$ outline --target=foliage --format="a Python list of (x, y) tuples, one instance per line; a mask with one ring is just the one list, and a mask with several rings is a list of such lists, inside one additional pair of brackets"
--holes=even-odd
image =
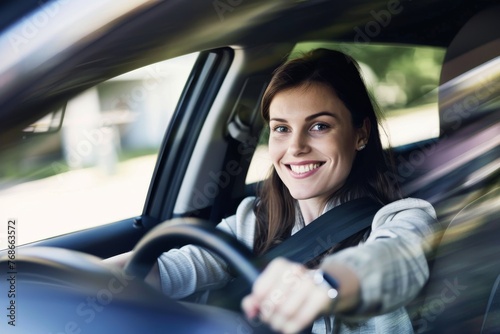
[(440, 48), (413, 46), (393, 46), (353, 43), (333, 43), (312, 42), (308, 43), (299, 43), (293, 51), (291, 57), (296, 57), (305, 52), (319, 47), (338, 50), (348, 54), (357, 61), (362, 69), (364, 78), (371, 92), (382, 107), (387, 111), (413, 106), (424, 103), (437, 102), (437, 96), (435, 92), (439, 84), (440, 72), (445, 50)]

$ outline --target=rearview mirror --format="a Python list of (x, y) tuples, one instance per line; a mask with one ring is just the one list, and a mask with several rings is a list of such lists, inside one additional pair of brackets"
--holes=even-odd
[(64, 115), (66, 110), (67, 102), (65, 102), (62, 106), (50, 112), (35, 122), (24, 128), (22, 132), (24, 136), (32, 136), (42, 134), (51, 134), (59, 132), (62, 126)]

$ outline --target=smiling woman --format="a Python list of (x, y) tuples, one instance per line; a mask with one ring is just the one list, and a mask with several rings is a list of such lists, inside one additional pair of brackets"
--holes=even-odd
[[(316, 219), (334, 207), (356, 199), (366, 197), (384, 206), (376, 214), (371, 225), (337, 244), (306, 263), (296, 263), (280, 258), (272, 260), (254, 284), (251, 293), (243, 299), (242, 306), (248, 318), (258, 317), (277, 331), (288, 333), (300, 331), (312, 323), (314, 333), (335, 331), (377, 333), (387, 327), (398, 333), (412, 333), (412, 326), (404, 306), (418, 294), (429, 275), (427, 256), (431, 253), (436, 223), (435, 211), (428, 202), (414, 198), (401, 199), (397, 189), (386, 176), (391, 166), (379, 138), (376, 113), (354, 60), (337, 51), (319, 49), (284, 64), (275, 71), (262, 99), (262, 115), (270, 126), (269, 149), (273, 164), (271, 176), (265, 180), (257, 198), (249, 197), (242, 201), (234, 215), (222, 220), (216, 227), (232, 235), (258, 255), (262, 255), (293, 236), (307, 238), (305, 225), (320, 224)], [(232, 273), (222, 259), (194, 244), (162, 253), (146, 280), (172, 298), (182, 298), (226, 285), (232, 279)], [(130, 253), (107, 260), (121, 266), (127, 263)]]
[[(253, 249), (258, 254), (263, 254), (302, 229), (331, 208), (357, 198), (368, 197), (385, 206), (375, 215), (371, 230), (362, 230), (307, 264), (299, 264), (280, 259), (273, 260), (254, 285), (252, 293), (243, 300), (243, 308), (250, 318), (258, 315), (274, 329), (288, 333), (296, 332), (321, 315), (326, 317), (313, 323), (313, 332), (330, 332), (332, 326), (343, 332), (360, 331), (372, 334), (387, 326), (394, 326), (391, 331), (401, 333), (412, 332), (411, 325), (405, 310), (397, 307), (409, 302), (422, 287), (428, 275), (426, 256), (430, 250), (427, 238), (431, 238), (436, 214), (429, 203), (415, 199), (398, 200), (401, 196), (387, 176), (391, 168), (381, 143), (376, 113), (354, 60), (341, 52), (319, 49), (286, 63), (276, 70), (262, 101), (262, 113), (270, 128), (269, 152), (273, 166), (270, 177), (266, 180), (254, 205), (256, 225)], [(318, 268), (318, 263), (328, 284), (318, 284), (307, 268)], [(330, 289), (339, 290), (333, 297), (329, 296)], [(413, 249), (412, 253), (404, 255), (406, 247)], [(399, 291), (399, 298), (394, 298), (393, 291)], [(382, 283), (377, 277), (383, 277), (387, 283)]]
[[(265, 183), (261, 198), (267, 207), (261, 206), (257, 213), (262, 231), (268, 230), (266, 222), (281, 222), (275, 227), (269, 227), (268, 237), (256, 240), (265, 240), (262, 245), (257, 243), (257, 253), (262, 253), (278, 240), (283, 239), (290, 231), (295, 222), (295, 214), (288, 213), (281, 215), (274, 207), (294, 208), (294, 200), (306, 200), (317, 198), (312, 201), (304, 201), (301, 210), (306, 224), (318, 216), (334, 194), (340, 202), (363, 196), (369, 196), (381, 203), (387, 203), (397, 197), (397, 191), (385, 176), (390, 169), (382, 147), (377, 126), (378, 122), (375, 111), (364, 84), (360, 77), (355, 61), (341, 52), (320, 49), (292, 61), (277, 70), (262, 100), (262, 112), (270, 127), (269, 152), (274, 166), (269, 181)], [(305, 178), (311, 174), (301, 175), (294, 174), (291, 165), (300, 165), (316, 163), (321, 165), (311, 177)], [(274, 217), (267, 218), (268, 213)]]
[(300, 200), (307, 200), (311, 198), (317, 198), (319, 207), (301, 208), (306, 224), (313, 220), (321, 211), (331, 194), (341, 188), (351, 169), (357, 151), (368, 142), (369, 132), (369, 122), (367, 118), (360, 128), (353, 128), (350, 113), (332, 89), (326, 85), (311, 83), (295, 88), (291, 88), (276, 94), (270, 106), (270, 137), (269, 141), (270, 155), (277, 173), (288, 189), (293, 198)]

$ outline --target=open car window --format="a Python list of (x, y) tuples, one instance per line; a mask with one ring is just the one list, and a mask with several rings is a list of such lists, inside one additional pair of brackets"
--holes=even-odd
[[(0, 207), (19, 223), (17, 244), (23, 244), (137, 216), (142, 213), (160, 145), (189, 75), (197, 58), (197, 53), (184, 56), (153, 64), (118, 76), (87, 90), (69, 101), (65, 108), (61, 127), (56, 131), (28, 131), (47, 123), (47, 116), (27, 129), (27, 134), (24, 140), (4, 153), (0, 162)], [(0, 240), (0, 249), (6, 248), (5, 240)]]
[[(445, 51), (441, 48), (430, 47), (353, 43), (339, 43), (305, 42), (296, 45), (289, 58), (295, 58), (308, 51), (318, 48), (325, 48), (339, 50), (349, 55), (357, 61), (370, 93), (379, 107), (381, 124), (381, 139), (385, 148), (390, 146), (394, 148), (427, 140), (431, 140), (438, 137), (440, 132), (437, 89), (439, 85), (439, 78)], [(263, 180), (267, 177), (271, 163), (267, 154), (268, 132), (265, 128), (262, 134), (247, 175), (246, 183), (249, 184)]]

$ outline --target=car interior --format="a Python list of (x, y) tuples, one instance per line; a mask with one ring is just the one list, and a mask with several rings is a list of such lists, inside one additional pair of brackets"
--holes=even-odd
[[(500, 232), (499, 223), (500, 63), (500, 6), (494, 1), (321, 1), (209, 1), (173, 2), (133, 1), (122, 8), (108, 1), (84, 11), (68, 25), (55, 25), (62, 15), (73, 13), (83, 1), (26, 2), (23, 6), (7, 3), (0, 42), (8, 57), (0, 68), (0, 160), (33, 161), (22, 157), (52, 142), (69, 126), (75, 99), (88, 90), (103, 84), (93, 93), (101, 97), (126, 83), (125, 73), (163, 61), (190, 57), (170, 118), (158, 136), (158, 146), (150, 172), (144, 172), (144, 194), (130, 185), (119, 194), (99, 200), (126, 207), (125, 194), (141, 193), (140, 212), (119, 219), (103, 217), (85, 199), (77, 203), (83, 212), (63, 217), (63, 225), (71, 226), (79, 215), (105, 222), (72, 231), (47, 226), (43, 220), (31, 223), (19, 218), (19, 236), (42, 227), (52, 235), (16, 246), (17, 284), (28, 291), (16, 297), (19, 311), (30, 315), (31, 321), (18, 320), (20, 332), (88, 330), (92, 332), (259, 333), (272, 332), (266, 326), (245, 319), (241, 312), (217, 302), (217, 306), (200, 304), (198, 294), (178, 303), (147, 286), (141, 279), (161, 252), (195, 242), (221, 255), (250, 286), (259, 274), (257, 259), (244, 247), (214, 228), (219, 221), (235, 213), (238, 204), (247, 196), (254, 196), (269, 164), (258, 155), (266, 137), (265, 125), (260, 116), (260, 100), (275, 68), (292, 56), (317, 46), (332, 46), (359, 56), (371, 45), (436, 47), (442, 50), (442, 64), (439, 69), (437, 87), (424, 93), (423, 99), (434, 96), (437, 104), (436, 135), (391, 146), (397, 172), (393, 178), (399, 182), (404, 197), (424, 198), (435, 207), (442, 229), (430, 265), (430, 278), (420, 295), (407, 307), (416, 333), (500, 333)], [(54, 13), (54, 19), (32, 31), (36, 43), (26, 37), (26, 25), (12, 26), (13, 18), (33, 13)], [(99, 260), (136, 249), (132, 269), (128, 273), (106, 266)], [(144, 105), (140, 92), (164, 83), (154, 73), (142, 88), (124, 98), (128, 106)], [(0, 207), (12, 219), (6, 196), (16, 191), (17, 182), (0, 178)], [(57, 125), (40, 133), (25, 130), (48, 114)], [(113, 129), (124, 130), (128, 118), (140, 117), (132, 113), (115, 113), (119, 119)], [(0, 245), (0, 267), (7, 268), (10, 262), (7, 243)], [(65, 201), (51, 203), (49, 218), (63, 212)], [(59, 171), (61, 164), (41, 159), (48, 169)], [(135, 132), (146, 138), (152, 130), (146, 125)], [(26, 199), (22, 210), (36, 212)], [(425, 131), (426, 122), (414, 125), (417, 131)], [(2, 282), (12, 276), (5, 270), (0, 273)], [(259, 177), (249, 177), (257, 164)], [(64, 186), (72, 179), (66, 175)], [(170, 96), (164, 91), (158, 98)]]

